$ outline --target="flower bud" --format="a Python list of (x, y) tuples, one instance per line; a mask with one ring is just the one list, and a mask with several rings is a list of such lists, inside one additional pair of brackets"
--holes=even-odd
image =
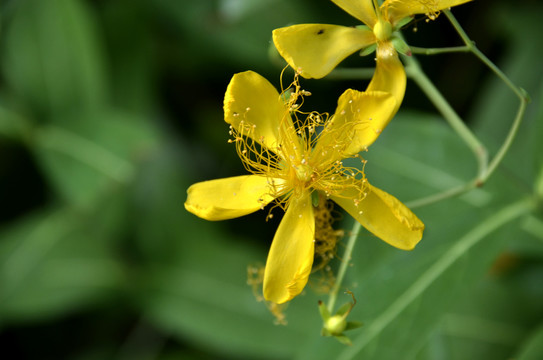
[(344, 316), (338, 315), (334, 315), (329, 318), (326, 322), (324, 326), (326, 330), (330, 332), (333, 335), (339, 335), (346, 329), (347, 323), (347, 322)]

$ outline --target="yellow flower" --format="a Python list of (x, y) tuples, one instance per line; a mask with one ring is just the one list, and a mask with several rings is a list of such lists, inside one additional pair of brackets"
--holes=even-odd
[(392, 34), (405, 24), (414, 14), (425, 14), (433, 20), (441, 10), (472, 0), (387, 0), (379, 7), (374, 0), (331, 0), (337, 5), (354, 17), (363, 22), (366, 26), (353, 27), (319, 24), (301, 24), (273, 30), (273, 40), (278, 51), (291, 67), (306, 78), (322, 78), (332, 71), (340, 62), (350, 55), (362, 49), (376, 47), (376, 68), (374, 76), (368, 87), (368, 91), (378, 90), (391, 93), (397, 100), (396, 111), (400, 105), (404, 96), (406, 84), (406, 77), (405, 72), (392, 41)]
[[(299, 103), (307, 93), (295, 82), (291, 88), (281, 94), (263, 77), (254, 72), (248, 71), (234, 75), (227, 89), (224, 102), (225, 120), (230, 126), (232, 140), (245, 167), (252, 174), (197, 183), (189, 188), (185, 208), (197, 216), (209, 220), (220, 220), (238, 217), (262, 209), (273, 200), (286, 211), (274, 237), (265, 267), (263, 293), (266, 300), (279, 304), (288, 301), (301, 292), (307, 282), (313, 264), (315, 231), (314, 202), (318, 195), (332, 199), (377, 237), (400, 249), (412, 249), (421, 239), (424, 225), (408, 208), (391, 195), (370, 185), (361, 170), (343, 165), (342, 160), (349, 157), (359, 158), (358, 153), (373, 143), (390, 120), (396, 101), (392, 95), (382, 92), (362, 92), (347, 90), (339, 99), (335, 115), (329, 117), (316, 113), (301, 113)], [(300, 114), (306, 117), (299, 120)]]

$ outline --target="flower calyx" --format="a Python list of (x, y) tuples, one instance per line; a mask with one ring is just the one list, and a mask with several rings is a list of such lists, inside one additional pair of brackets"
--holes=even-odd
[(347, 317), (357, 302), (352, 291), (345, 291), (352, 296), (353, 302), (346, 303), (340, 307), (334, 315), (331, 315), (325, 304), (321, 301), (319, 301), (319, 310), (323, 323), (323, 327), (321, 330), (321, 336), (334, 336), (340, 343), (347, 345), (352, 345), (350, 338), (343, 333), (348, 330), (355, 329), (362, 326), (362, 323), (355, 321), (347, 321)]

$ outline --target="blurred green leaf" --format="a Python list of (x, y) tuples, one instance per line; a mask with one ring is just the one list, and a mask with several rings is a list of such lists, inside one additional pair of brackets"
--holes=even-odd
[(535, 360), (543, 358), (543, 326), (541, 326), (533, 332), (519, 352), (514, 358), (518, 360)]
[(54, 208), (37, 213), (22, 219), (8, 228), (3, 229), (0, 234), (0, 324), (4, 324), (61, 315), (109, 296), (116, 295), (124, 281), (123, 269), (113, 255), (113, 239), (119, 235), (116, 227), (123, 212), (124, 200), (120, 193), (108, 198), (108, 203), (102, 205), (96, 213), (79, 213), (67, 208)]
[(303, 3), (284, 0), (231, 0), (211, 1), (207, 0), (191, 1), (192, 6), (188, 6), (184, 3), (159, 0), (154, 3), (161, 17), (167, 21), (175, 31), (174, 35), (180, 38), (181, 54), (183, 61), (184, 71), (193, 76), (196, 69), (206, 73), (213, 73), (218, 69), (217, 64), (227, 62), (243, 71), (247, 68), (256, 69), (269, 69), (271, 64), (268, 55), (268, 51), (271, 39), (271, 31), (276, 28), (288, 25), (294, 21), (302, 22), (314, 20), (313, 9)]
[[(487, 275), (479, 282), (470, 295), (460, 300), (450, 312), (444, 316), (440, 326), (431, 338), (424, 351), (426, 356), (421, 358), (434, 359), (431, 355), (437, 348), (449, 355), (448, 359), (485, 358), (499, 359), (515, 358), (516, 349), (525, 346), (526, 337), (533, 328), (539, 326), (543, 311), (541, 304), (543, 300), (543, 293), (540, 280), (543, 270), (543, 266), (534, 261), (529, 261), (513, 253), (504, 252), (496, 261)], [(517, 233), (513, 231), (508, 231), (509, 236), (514, 237)]]
[(58, 113), (68, 109), (88, 109), (103, 106), (106, 98), (107, 89), (101, 47), (94, 19), (90, 10), (84, 2), (77, 0), (53, 0), (49, 1), (33, 0), (19, 1), (6, 25), (6, 30), (3, 34), (2, 59), (2, 73), (13, 91), (30, 107), (39, 114), (49, 114)]
[(156, 83), (155, 76), (159, 69), (156, 63), (157, 42), (161, 39), (155, 35), (153, 23), (156, 19), (152, 11), (154, 2), (149, 2), (145, 0), (117, 0), (104, 2), (100, 14), (104, 24), (103, 31), (107, 36), (109, 77), (113, 102), (116, 106), (135, 112), (146, 113), (151, 110), (154, 103), (160, 95), (156, 94)]
[(73, 115), (67, 118), (77, 117), (77, 121), (64, 121), (65, 126), (46, 125), (36, 128), (34, 132), (33, 151), (46, 176), (55, 190), (70, 204), (86, 207), (90, 206), (104, 191), (117, 186), (126, 186), (134, 177), (137, 171), (137, 164), (148, 155), (156, 141), (156, 131), (142, 120), (125, 113), (116, 111), (105, 111)]
[(0, 105), (0, 136), (13, 140), (18, 141), (27, 140), (29, 136), (31, 127), (29, 121), (21, 116), (7, 109)]

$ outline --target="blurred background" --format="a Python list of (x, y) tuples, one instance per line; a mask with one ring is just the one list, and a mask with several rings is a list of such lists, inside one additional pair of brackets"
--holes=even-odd
[[(319, 291), (319, 273), (312, 277), (308, 288), (285, 309), (288, 325), (274, 325), (274, 318), (263, 303), (257, 302), (247, 280), (247, 266), (264, 262), (280, 216), (266, 223), (264, 212), (225, 222), (206, 222), (183, 210), (187, 187), (194, 182), (246, 173), (228, 140), (228, 128), (223, 120), (222, 101), (226, 87), (234, 72), (256, 70), (279, 88), (279, 75), (285, 63), (270, 49), (271, 30), (287, 25), (314, 22), (357, 26), (357, 22), (328, 0), (2, 0), (0, 8), (0, 357), (10, 359), (539, 359), (543, 358), (543, 219), (541, 209), (503, 224), (487, 224), (508, 205), (532, 194), (536, 181), (542, 186), (542, 81), (543, 30), (540, 19), (543, 9), (539, 1), (475, 1), (452, 10), (478, 47), (533, 98), (513, 147), (500, 168), (486, 186), (458, 198), (414, 210), (428, 228), (420, 245), (412, 252), (397, 251), (367, 233), (361, 234), (344, 284), (359, 300), (350, 317), (366, 325), (349, 333), (354, 345), (348, 348), (331, 338), (321, 338), (317, 300), (328, 298)], [(404, 106), (368, 154), (366, 173), (370, 181), (406, 202), (459, 185), (476, 175), (475, 158), (415, 85), (409, 81)], [(428, 75), (493, 154), (503, 141), (516, 113), (518, 98), (469, 53), (418, 57)], [(404, 31), (409, 44), (426, 48), (462, 45), (444, 15), (433, 22), (418, 19)], [(363, 90), (368, 82), (327, 79), (302, 81), (302, 86), (314, 94), (306, 100), (305, 109), (333, 113), (338, 96), (348, 87)], [(373, 66), (372, 58), (351, 57), (342, 66)], [(353, 222), (346, 216), (335, 225), (348, 230)], [(482, 223), (496, 231), (473, 233)], [(338, 304), (350, 301), (350, 296), (340, 294)], [(468, 241), (472, 245), (459, 249), (454, 245)]]

